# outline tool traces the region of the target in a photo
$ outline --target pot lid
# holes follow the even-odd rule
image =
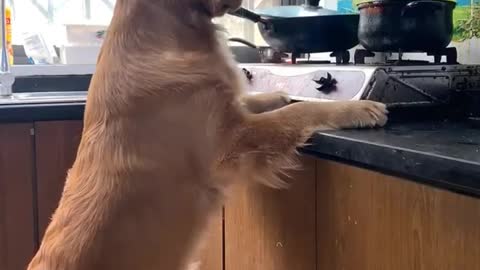
[[[256,9],[255,12],[260,15],[275,17],[291,18],[294,17],[310,17],[319,16],[338,15],[342,13],[332,10],[314,6],[276,6],[278,7],[273,7],[261,9]]]

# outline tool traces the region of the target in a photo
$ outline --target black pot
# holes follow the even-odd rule
[[[394,1],[373,1],[361,3],[358,6],[360,14],[358,34],[359,43],[368,50],[380,52],[393,51],[416,52],[414,51],[431,52],[441,51],[446,48],[451,41],[453,32],[453,19],[452,21],[453,10],[456,6],[455,2],[440,0]]]
[[[358,44],[357,32],[358,28],[359,14],[341,14],[336,11],[323,8],[318,6],[318,0],[306,0],[305,5],[299,6],[280,6],[252,11],[242,8],[230,13],[232,15],[244,18],[252,21],[258,24],[259,31],[266,42],[274,49],[280,52],[297,53],[327,52],[348,50]]]

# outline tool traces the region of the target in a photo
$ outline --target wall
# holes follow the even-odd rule
[[[39,1],[25,0],[7,0],[7,5],[11,7],[12,11],[12,36],[14,44],[24,44],[23,33],[39,32],[52,43],[64,42],[62,35],[62,25],[71,23],[76,24],[93,24],[108,25],[111,19],[113,6],[117,0],[88,1],[82,0],[51,0],[47,1],[43,0]]]

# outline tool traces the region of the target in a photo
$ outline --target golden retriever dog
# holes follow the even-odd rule
[[[37,253],[29,265],[28,270],[180,270],[187,269],[199,246],[212,214],[220,209],[227,191],[234,185],[253,180],[275,188],[286,185],[277,175],[293,166],[296,150],[317,130],[381,126],[387,122],[386,111],[384,104],[366,101],[326,102],[299,102],[290,104],[287,96],[281,93],[245,95],[246,78],[234,61],[211,19],[241,6],[241,0],[117,0],[111,24],[98,59],[97,68],[90,85],[84,118],[84,129],[76,160],[68,174],[62,197]]]

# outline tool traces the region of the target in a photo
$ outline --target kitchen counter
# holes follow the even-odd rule
[[[476,128],[468,123],[444,121],[436,121],[432,122],[404,123],[393,123],[379,129],[343,130],[317,133],[310,141],[310,145],[304,148],[303,152],[323,158],[341,161],[394,175],[446,189],[475,196],[480,196],[480,128]]]
[[[335,160],[375,170],[388,174],[397,175],[410,180],[457,192],[480,197],[480,128],[476,128],[466,123],[457,123],[445,121],[428,121],[416,123],[391,123],[387,127],[379,129],[346,130],[316,133],[310,140],[310,145],[302,149],[303,153],[326,159]],[[56,104],[0,105],[0,122],[21,122],[59,120],[79,120],[83,119],[84,103],[58,103]]]

